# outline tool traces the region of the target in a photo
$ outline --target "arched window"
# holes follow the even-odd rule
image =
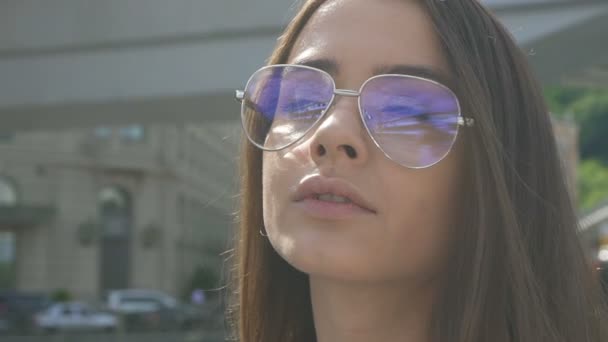
[[[100,211],[101,219],[104,229],[104,235],[116,237],[123,236],[127,237],[131,216],[131,202],[129,193],[120,187],[105,187],[98,194],[98,200]]]
[[[123,210],[128,209],[128,194],[123,190],[119,188],[115,187],[108,187],[103,189],[99,192],[98,199],[102,209],[107,208],[113,208],[119,210]]]
[[[102,295],[106,295],[108,290],[117,289],[122,289],[130,287],[131,251],[131,242],[133,231],[132,197],[130,192],[124,188],[119,186],[109,186],[101,189],[97,194],[97,198],[99,209],[99,219],[101,230],[99,282],[100,281],[99,287]]]

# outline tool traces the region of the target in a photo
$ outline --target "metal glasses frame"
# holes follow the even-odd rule
[[[245,90],[236,90],[235,99],[241,103],[241,121],[243,129],[249,141],[255,146],[265,151],[280,151],[296,143],[309,134],[319,123],[323,121],[327,113],[332,106],[337,95],[349,97],[356,97],[358,101],[359,115],[362,123],[371,139],[379,150],[390,160],[402,166],[412,169],[422,169],[430,167],[442,161],[451,151],[457,138],[460,127],[473,127],[475,122],[473,118],[462,116],[459,99],[451,89],[444,85],[434,80],[417,76],[398,74],[383,74],[374,76],[366,80],[361,86],[358,91],[354,90],[336,88],[335,80],[328,72],[311,66],[292,64],[275,64],[262,67],[252,74],[246,84],[245,89],[247,89],[256,74],[266,69],[282,67],[297,68],[312,70],[323,74],[331,80],[333,88],[333,93],[331,98],[326,107],[315,121],[299,138],[281,147],[272,149],[263,146],[259,144],[250,136],[245,124],[244,116],[245,114]],[[388,155],[376,140],[366,123],[361,105],[361,94],[366,85],[371,81],[378,78],[387,77],[401,77],[409,79],[416,79],[432,83],[448,91],[454,98],[456,102],[458,110],[457,127],[453,140],[449,148],[444,155],[432,164],[417,167],[405,165],[395,160]]]

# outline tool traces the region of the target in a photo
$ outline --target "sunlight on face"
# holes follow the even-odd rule
[[[312,275],[359,281],[385,281],[409,278],[427,279],[437,274],[446,260],[446,248],[458,208],[462,165],[462,148],[459,140],[445,159],[432,167],[420,170],[408,169],[388,159],[370,138],[362,123],[356,98],[339,97],[316,128],[302,140],[280,152],[265,152],[263,163],[263,202],[265,227],[274,248],[285,260],[298,269]],[[358,89],[381,66],[403,64],[430,68],[450,74],[430,19],[416,2],[385,0],[336,0],[325,3],[314,15],[297,40],[288,61],[330,59],[336,62],[338,70],[332,74],[338,89]],[[348,182],[362,197],[376,209],[375,213],[345,219],[331,220],[311,216],[292,200],[293,192],[303,180],[312,175],[319,175]],[[408,139],[401,141],[392,134],[384,134],[378,139],[385,139],[385,144],[418,158],[433,152],[434,144],[419,140],[417,146]],[[294,131],[290,124],[278,124],[270,129],[282,136]],[[446,131],[437,130],[429,141],[439,139]],[[357,152],[348,157],[344,145]],[[428,123],[422,122],[412,129],[420,129]],[[437,102],[423,105],[447,106]],[[447,131],[454,128],[446,126]]]

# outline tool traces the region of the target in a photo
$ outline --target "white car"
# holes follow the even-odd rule
[[[178,304],[176,299],[160,291],[145,289],[127,289],[123,290],[112,290],[108,295],[108,307],[111,311],[122,314],[145,313],[154,312],[165,309],[175,309]]]
[[[45,310],[39,313],[35,317],[35,323],[37,328],[47,332],[62,331],[104,331],[109,332],[117,329],[119,322],[115,315],[94,310],[84,303],[76,302],[69,302],[65,303],[59,303],[52,305]]]
[[[113,290],[108,293],[107,302],[107,308],[112,312],[122,316],[124,324],[124,328],[128,331],[147,330],[163,330],[167,331],[176,329],[185,328],[197,324],[203,317],[196,311],[190,310],[185,306],[179,303],[177,299],[161,291],[149,289],[125,289],[121,290]]]

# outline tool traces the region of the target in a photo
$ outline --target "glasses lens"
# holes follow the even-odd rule
[[[442,160],[451,149],[456,137],[458,128],[459,106],[456,96],[446,87],[431,81],[409,76],[395,76],[391,75],[373,78],[365,84],[360,100],[363,117],[366,125],[373,139],[389,158],[405,166],[415,168],[428,167]]]
[[[329,75],[318,70],[300,66],[273,66],[260,69],[251,77],[246,87],[242,110],[243,126],[250,140],[259,147],[270,150],[277,150],[287,146],[302,138],[324,113],[332,99],[334,87],[333,81]]]

